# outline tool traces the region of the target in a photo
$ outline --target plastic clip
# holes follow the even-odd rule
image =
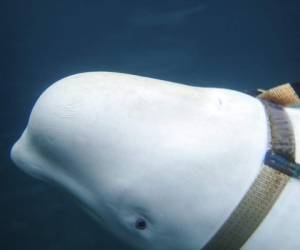
[[[277,154],[271,150],[268,150],[265,156],[264,163],[264,164],[269,166],[289,176],[294,177],[298,179],[300,179],[300,164],[296,163],[297,162],[292,162],[288,160],[282,156],[278,154]]]

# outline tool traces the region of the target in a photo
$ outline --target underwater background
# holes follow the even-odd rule
[[[73,202],[71,198],[53,186],[39,181],[25,174],[14,166],[9,158],[9,152],[11,147],[21,134],[26,125],[31,110],[39,95],[53,82],[71,74],[89,71],[113,71],[134,74],[199,86],[222,87],[245,91],[271,87],[282,83],[300,81],[300,1],[278,0],[250,0],[238,1],[226,0],[151,0],[62,0],[58,1],[22,0],[1,0],[0,5],[0,25],[1,29],[0,50],[0,94],[1,109],[0,136],[0,250],[131,250],[123,243],[118,241],[102,229]]]

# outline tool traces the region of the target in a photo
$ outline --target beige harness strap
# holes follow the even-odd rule
[[[298,104],[299,102],[299,98],[297,94],[291,84],[287,83],[271,89],[267,91],[260,91],[262,92],[259,96],[258,94],[258,98],[265,100],[270,101],[277,104],[284,106],[292,105],[294,104]]]
[[[241,201],[229,217],[218,231],[201,250],[237,250],[241,248],[261,223],[268,213],[274,204],[291,177],[296,175],[299,169],[295,170],[295,166],[300,166],[295,163],[293,166],[295,158],[295,147],[293,131],[287,115],[283,109],[279,106],[265,101],[263,101],[269,120],[271,131],[271,150],[266,154],[266,158],[260,172]],[[290,84],[285,84],[264,92],[258,96],[260,99],[275,102],[281,105],[298,104],[300,100]],[[292,165],[286,168],[287,164]]]
[[[268,166],[264,165],[261,171],[237,207],[219,230],[203,249],[208,250],[235,250],[240,249],[256,229],[268,213],[284,188],[290,177]]]

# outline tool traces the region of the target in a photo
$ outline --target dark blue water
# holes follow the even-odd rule
[[[1,116],[0,129],[0,250],[100,250],[130,250],[122,243],[117,241],[103,230],[74,204],[69,197],[53,187],[29,177],[13,166],[9,158],[9,149],[26,125],[29,113],[35,101],[42,91],[55,81],[70,74],[87,71],[115,71],[136,74],[195,85],[232,88],[244,91],[259,88],[266,88],[280,83],[300,80],[300,1],[278,0],[267,1],[181,0],[162,1],[138,0],[131,1],[117,0],[71,1],[8,0],[0,2],[0,26],[1,30],[0,49]]]

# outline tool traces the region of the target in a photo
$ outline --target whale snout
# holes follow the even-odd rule
[[[10,153],[10,157],[14,164],[28,174],[39,179],[44,179],[43,175],[42,170],[39,163],[40,161],[39,156],[35,148],[32,144],[27,133],[27,132],[26,128],[22,135],[14,144],[11,149]]]
[[[11,149],[10,153],[10,157],[14,164],[24,170],[25,169],[28,167],[28,161],[25,159],[27,158],[26,156],[28,155],[26,147],[24,147],[24,143],[23,134],[20,139],[14,143],[14,144]]]

